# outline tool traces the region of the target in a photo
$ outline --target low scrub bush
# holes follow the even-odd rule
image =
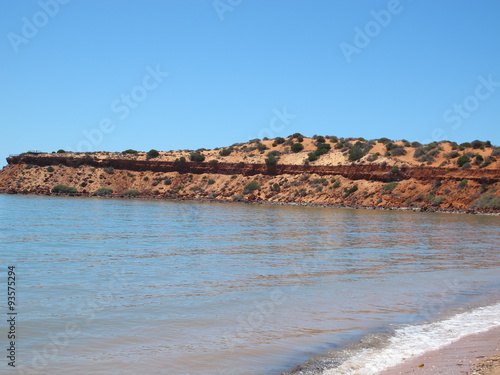
[[[432,197],[434,198],[430,199],[430,204],[433,206],[437,206],[441,205],[441,204],[445,199],[445,197]]]
[[[346,198],[358,190],[358,185],[355,185],[350,188],[345,188],[344,191],[344,198]]]
[[[111,195],[113,192],[113,190],[109,188],[102,187],[98,189],[94,192],[94,195],[100,196]]]
[[[458,167],[462,167],[466,164],[470,162],[471,158],[465,155],[457,159],[457,163]]]
[[[128,149],[126,150],[125,150],[121,153],[124,154],[128,154],[137,155],[138,153],[139,152],[133,149]]]
[[[465,179],[463,180],[459,183],[457,188],[459,191],[462,190],[468,186],[468,180]]]
[[[259,189],[260,187],[257,181],[254,180],[250,182],[244,187],[243,194],[249,194],[254,192],[254,191]]]
[[[396,187],[397,186],[397,182],[389,182],[391,183],[387,183],[384,187],[384,191],[388,192],[392,192]]]
[[[296,143],[292,144],[290,149],[291,149],[292,152],[297,153],[303,150],[304,148],[304,146],[300,143]]]
[[[205,156],[201,153],[199,152],[195,152],[190,154],[190,160],[194,162],[203,162],[205,160]]]
[[[127,196],[132,197],[138,196],[140,194],[138,190],[134,189],[128,189],[130,190],[125,190],[123,193],[123,195]]]
[[[65,185],[59,184],[55,186],[51,189],[52,194],[53,193],[66,194],[72,193],[76,193],[77,192],[76,188],[67,186]]]
[[[500,197],[497,197],[492,194],[484,194],[481,198],[472,205],[472,208],[487,209],[494,209],[499,210],[500,208]]]
[[[148,159],[157,158],[159,156],[159,152],[157,150],[153,149],[151,149],[151,150],[147,152],[146,157]]]

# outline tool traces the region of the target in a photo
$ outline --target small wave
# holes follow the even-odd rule
[[[426,353],[448,345],[468,335],[485,332],[500,325],[500,303],[478,308],[474,310],[458,314],[441,321],[420,325],[408,326],[398,329],[394,333],[389,339],[387,344],[379,348],[365,348],[352,355],[338,367],[324,370],[322,375],[372,375],[401,363],[408,358]]]

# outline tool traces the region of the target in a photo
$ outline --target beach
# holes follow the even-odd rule
[[[379,375],[394,375],[407,374],[430,375],[440,374],[447,375],[465,374],[472,375],[496,375],[500,374],[500,326],[486,332],[467,336],[452,344],[437,350],[426,353],[423,355],[410,358],[401,364],[379,373]]]

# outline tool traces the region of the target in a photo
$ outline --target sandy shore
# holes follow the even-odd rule
[[[487,332],[479,334],[467,336],[460,340],[450,345],[435,351],[430,352],[420,356],[410,358],[400,365],[391,368],[385,371],[378,373],[378,375],[397,375],[404,374],[435,375],[439,374],[446,375],[456,375],[460,374],[477,375],[500,375],[500,326]]]

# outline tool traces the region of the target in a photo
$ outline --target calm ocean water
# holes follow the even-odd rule
[[[3,352],[7,346],[6,297],[7,265],[16,266],[17,284],[16,369],[9,369],[5,355],[1,359],[0,374],[278,374],[291,371],[307,374],[372,374],[425,347],[405,347],[405,343],[424,341],[438,345],[454,340],[466,333],[478,332],[500,324],[500,217],[256,205],[0,195],[0,279],[3,285],[0,337]]]

